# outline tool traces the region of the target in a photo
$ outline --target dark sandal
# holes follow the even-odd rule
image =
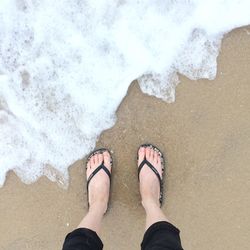
[[[140,182],[139,176],[141,171],[143,167],[143,166],[147,165],[155,174],[157,177],[159,181],[160,187],[160,199],[159,197],[160,206],[162,206],[163,200],[163,175],[165,168],[165,161],[162,152],[155,146],[151,144],[142,144],[139,148],[137,154],[137,161],[139,156],[139,151],[141,147],[147,148],[148,147],[149,147],[159,154],[161,159],[162,173],[162,178],[156,168],[146,159],[146,155],[143,161],[140,164],[138,168],[138,179]]]
[[[110,180],[110,189],[111,187],[111,173],[108,169],[104,164],[104,159],[103,161],[90,175],[87,180],[87,194],[88,208],[89,206],[89,184],[92,179],[100,170],[104,170],[104,171],[108,176]],[[110,160],[111,168],[112,170],[113,162],[113,161],[111,153],[108,149],[104,148],[100,148],[100,149],[95,150],[89,154],[89,155],[86,162],[86,168],[87,170],[87,165],[91,157],[97,154],[102,153],[106,151],[110,154]]]

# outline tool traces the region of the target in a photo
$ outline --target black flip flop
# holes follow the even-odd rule
[[[104,159],[103,161],[90,175],[87,180],[87,192],[88,208],[89,206],[89,184],[93,177],[101,170],[102,170],[108,175],[110,182],[110,189],[111,187],[111,173],[108,169],[104,164]],[[86,162],[86,168],[87,170],[87,165],[91,157],[97,154],[102,153],[106,151],[110,154],[110,160],[111,168],[112,170],[113,162],[113,161],[111,153],[108,149],[104,148],[100,148],[100,149],[95,150],[89,154],[89,155]],[[110,195],[109,196],[110,198]]]
[[[156,168],[146,159],[146,155],[143,161],[140,164],[138,168],[138,179],[140,182],[139,176],[142,169],[145,165],[151,169],[156,175],[159,181],[160,187],[160,199],[159,197],[160,206],[162,206],[163,200],[163,175],[165,168],[165,161],[162,152],[155,146],[151,144],[142,144],[139,148],[137,152],[137,161],[138,159],[139,151],[141,147],[145,147],[143,148],[149,147],[155,151],[159,154],[161,159],[162,173],[162,178]]]

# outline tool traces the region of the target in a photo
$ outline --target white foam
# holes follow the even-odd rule
[[[125,95],[132,80],[138,79],[142,90],[169,102],[174,101],[174,89],[178,82],[177,71],[192,79],[203,78],[213,79],[216,74],[216,62],[223,34],[236,27],[250,24],[250,2],[246,0],[238,1],[229,0],[165,1],[154,0],[134,1],[130,0],[117,2],[113,0],[82,0],[77,1],[55,0],[0,0],[0,185],[4,184],[6,171],[13,169],[25,183],[35,182],[41,175],[46,175],[52,180],[67,184],[68,176],[68,166],[85,155],[93,148],[98,137],[103,130],[111,127],[115,122],[115,111]]]

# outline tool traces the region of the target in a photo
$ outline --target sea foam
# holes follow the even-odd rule
[[[233,29],[250,23],[250,0],[193,0],[188,1],[152,0],[137,1],[127,0],[120,1],[108,0],[0,0],[0,186],[4,184],[6,173],[12,169],[26,183],[35,182],[40,176],[45,175],[53,181],[62,181],[66,187],[68,180],[68,166],[85,155],[93,148],[98,137],[102,131],[113,126],[116,120],[115,111],[125,95],[132,80],[137,79],[143,92],[163,99],[168,102],[173,102],[175,98],[175,88],[178,83],[178,72],[192,79],[204,78],[213,79],[216,75],[216,61],[223,35]]]

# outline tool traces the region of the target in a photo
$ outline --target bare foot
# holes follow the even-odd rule
[[[89,184],[89,190],[88,188],[89,196],[89,205],[90,205],[89,209],[96,208],[97,208],[105,213],[106,212],[109,198],[110,181],[108,176],[105,171],[101,169],[91,180]],[[110,172],[111,174],[111,162],[110,164],[111,157],[108,151],[104,151],[96,154],[91,157],[88,162],[87,165],[86,175],[88,180],[89,177],[96,168],[100,166],[104,159],[104,164]]]
[[[144,165],[141,170],[139,177],[140,183],[140,191],[142,200],[142,204],[144,208],[148,205],[152,204],[156,204],[160,207],[159,197],[160,199],[160,188],[159,181],[156,175],[148,166]],[[162,178],[162,172],[161,159],[160,155],[151,148],[149,147],[142,147],[139,149],[138,156],[138,167],[145,157],[157,170]]]

